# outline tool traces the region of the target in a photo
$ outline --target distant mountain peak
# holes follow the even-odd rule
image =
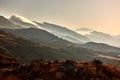
[[[16,14],[13,14],[10,18],[10,20],[19,25],[21,25],[25,28],[29,28],[32,27],[41,29],[41,27],[37,25],[37,24],[30,20],[24,17],[20,16]]]
[[[82,27],[84,28],[79,28],[74,31],[76,32],[83,35],[90,34],[93,30],[94,32],[94,30],[87,28],[86,28]]]
[[[59,37],[74,43],[79,43],[84,42],[82,43],[87,42],[92,41],[87,37],[77,33],[74,31],[63,26],[58,25],[46,22],[40,23],[36,22],[36,23],[49,32]]]
[[[92,29],[86,28],[82,27],[84,28],[79,28],[75,30],[77,31],[94,31]]]
[[[3,16],[0,16],[0,28],[5,28],[14,29],[18,29],[22,27],[18,25],[16,25],[11,21]]]
[[[10,19],[14,19],[13,18],[18,20],[19,21],[20,21],[32,24],[36,26],[37,26],[37,24],[24,17],[20,16],[16,14],[13,14]]]
[[[62,27],[60,28],[68,29],[68,28],[55,24],[47,22],[43,22],[43,24],[48,25],[55,26],[56,28],[59,27],[57,28]]]
[[[6,18],[4,16],[0,15],[0,18]]]
[[[1,21],[4,22],[9,22],[9,20],[3,16],[0,15],[0,23]]]

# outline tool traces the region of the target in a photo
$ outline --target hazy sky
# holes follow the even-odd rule
[[[0,15],[9,16],[13,14],[17,14],[25,17],[31,20],[35,20],[39,22],[45,22],[43,21],[54,23],[60,25],[65,26],[71,29],[75,29],[83,27],[94,29],[98,31],[101,31],[106,33],[115,34],[120,34],[120,0],[0,0]]]

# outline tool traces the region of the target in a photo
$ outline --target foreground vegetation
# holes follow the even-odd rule
[[[111,65],[105,64],[103,64],[100,60],[96,60],[89,62],[76,62],[72,60],[67,60],[63,62],[58,60],[54,61],[49,60],[45,60],[41,59],[32,61],[31,63],[25,64],[19,64],[16,59],[11,58],[3,56],[0,56],[0,80],[119,80],[120,78],[120,70]]]

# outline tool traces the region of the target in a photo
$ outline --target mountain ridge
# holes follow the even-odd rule
[[[5,28],[14,29],[18,29],[23,28],[19,25],[17,25],[13,23],[9,20],[3,16],[0,16],[0,28]]]
[[[11,21],[15,23],[16,24],[23,26],[25,28],[37,28],[41,29],[42,28],[35,23],[28,19],[18,15],[15,14],[13,15],[8,19]]]
[[[58,25],[45,22],[41,23],[36,22],[36,23],[45,29],[54,34],[64,39],[65,39],[74,43],[78,43],[78,42],[71,40],[70,40],[63,36],[67,36],[73,38],[77,40],[81,43],[81,42],[85,42],[92,41],[90,39],[73,31],[64,27]]]
[[[91,32],[88,27],[87,29],[89,30],[85,31],[87,30],[80,30],[81,28],[78,30],[80,31],[75,31],[80,34],[84,33],[84,37],[85,36],[89,38],[94,42],[99,43],[105,43],[113,46],[120,47],[120,46],[119,43],[120,45],[120,40],[119,36],[110,35],[110,34],[98,31],[92,30]]]
[[[120,53],[120,48],[118,47],[116,47],[103,43],[89,42],[87,43],[86,43],[80,46],[82,47],[94,50],[95,51],[107,52],[107,53],[111,52],[112,53]]]
[[[40,29],[36,28],[23,28],[21,29],[13,29],[15,30],[7,29],[1,29],[7,32],[12,33],[17,36],[13,36],[18,38],[16,38],[15,37],[15,41],[18,40],[17,42],[20,42],[19,47],[17,46],[15,46],[14,42],[14,38],[13,39],[13,43],[12,43],[7,46],[7,44],[5,45],[9,48],[6,49],[9,49],[13,52],[11,53],[15,53],[15,55],[17,55],[21,57],[23,57],[24,61],[25,60],[27,59],[30,60],[43,57],[46,58],[52,59],[58,57],[56,58],[66,59],[68,58],[78,60],[84,61],[88,61],[96,58],[101,60],[106,63],[108,62],[109,63],[114,64],[119,63],[118,60],[113,59],[115,60],[109,58],[108,60],[108,56],[118,57],[117,54],[110,53],[106,53],[98,51],[94,51],[94,50],[81,47],[80,44],[75,44],[58,37],[45,30]],[[32,43],[33,40],[39,47],[33,46],[28,45],[30,44],[25,44],[28,43]],[[28,57],[27,55],[29,51],[30,55]],[[12,42],[11,41],[11,39],[10,41],[8,37],[8,42]],[[28,40],[27,42],[26,40],[22,39],[24,38]],[[11,48],[12,46],[14,50],[11,50]],[[5,49],[1,48],[3,51],[4,53],[4,50]],[[26,42],[27,43],[23,43],[21,43],[25,41]],[[16,51],[16,49],[18,51],[18,55]],[[49,53],[49,49],[50,50],[50,54],[46,54]],[[23,51],[22,53],[24,54],[21,54],[20,52]],[[54,25],[52,23],[51,26],[53,26]],[[19,38],[20,37],[24,37],[23,38]],[[55,28],[56,26],[56,25],[54,26]],[[62,31],[63,30],[59,31],[62,32]],[[120,65],[118,64],[117,64],[118,66]],[[50,26],[49,24],[48,27]],[[68,32],[69,34],[69,29]],[[3,45],[2,42],[1,44]],[[43,44],[41,45],[38,44]],[[38,53],[41,52],[43,53]],[[35,53],[34,55],[32,54]],[[101,55],[103,56],[98,56]],[[107,57],[102,57],[105,56]],[[57,28],[59,28],[58,26]],[[54,29],[53,27],[52,29]],[[3,39],[2,41],[4,41]],[[24,45],[26,46],[23,46]],[[25,58],[26,56],[26,59]]]
[[[57,46],[62,45],[67,45],[72,44],[72,43],[68,41],[58,37],[46,31],[41,29],[31,28],[28,28],[24,29],[18,29],[14,30],[6,29],[2,29],[5,31],[13,34],[19,37],[24,37],[22,38],[28,39],[34,42],[38,43],[42,43],[52,45],[59,45]]]

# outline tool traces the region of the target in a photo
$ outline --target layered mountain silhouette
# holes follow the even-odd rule
[[[90,39],[75,32],[64,27],[53,24],[52,24],[45,22],[43,23],[33,22],[21,16],[16,15],[12,15],[14,16],[11,16],[10,20],[15,23],[24,27],[25,28],[35,28],[44,30],[49,32],[50,33],[51,33],[59,37],[74,43],[81,43],[90,41]]]
[[[72,54],[71,53],[65,50],[61,49],[55,49],[45,46],[39,45],[41,44],[36,44],[28,40],[21,38],[17,38],[11,34],[5,33],[4,31],[0,30],[0,55],[8,56],[10,57],[14,57],[18,58],[19,61],[23,63],[24,61],[24,63],[32,60],[38,59],[42,58],[40,59],[54,59],[52,60],[57,59],[64,59],[69,57],[68,55]]]
[[[41,23],[36,22],[37,24],[49,32],[53,33],[53,34],[58,36],[62,38],[72,42],[75,43],[82,43],[91,41],[88,37],[81,35],[71,30],[61,26],[49,23],[45,22]]]
[[[100,32],[86,28],[85,29],[83,28],[79,28],[81,29],[77,29],[76,32],[81,33],[87,33],[83,36],[85,36],[91,39],[93,42],[102,43],[108,44],[113,46],[120,47],[120,40],[119,36],[112,36],[112,35],[101,32]]]
[[[90,41],[90,39],[86,37],[76,33],[77,32],[75,32],[64,27],[53,24],[52,24],[45,22],[43,23],[33,22],[21,16],[16,15],[12,15],[14,16],[11,16],[10,20],[17,24],[25,27],[26,28],[32,28],[30,27],[35,28],[43,29],[59,37],[67,40],[75,43],[79,43],[86,42]]]
[[[4,28],[15,29],[19,29],[23,27],[20,26],[15,24],[6,18],[2,16],[0,16],[0,28]]]
[[[93,31],[94,30],[87,28],[79,28],[74,31],[80,34],[83,34],[85,36],[87,34],[91,34],[89,33]]]
[[[91,42],[87,42],[89,43],[82,44],[81,47],[82,47],[94,50],[95,51],[105,52],[110,53],[108,52],[115,53],[120,53],[120,48],[111,46],[103,43],[99,43]]]
[[[90,38],[96,42],[109,44],[115,46],[120,47],[120,39],[116,38],[115,37],[108,34],[107,34],[100,32],[95,31],[91,32],[91,34],[85,35]]]
[[[115,59],[109,58],[105,56],[109,55],[104,53],[94,51],[89,49],[78,47],[73,46],[71,45],[72,46],[67,46],[56,48],[52,48],[48,46],[34,43],[28,40],[22,38],[18,38],[14,36],[11,34],[5,33],[4,31],[0,30],[0,55],[3,55],[11,57],[16,57],[19,61],[23,63],[28,62],[32,60],[39,59],[44,59],[55,60],[57,59],[62,60],[71,59],[81,61],[89,61],[95,59],[99,59],[105,63],[109,63],[115,65],[120,66],[119,64],[119,60],[117,58]],[[110,54],[109,56],[111,56]],[[104,56],[106,57],[103,57]]]
[[[42,28],[35,23],[28,19],[18,15],[15,14],[11,16],[10,19],[10,20],[16,24],[23,26],[23,28],[40,28],[38,29]]]
[[[19,37],[24,37],[22,38],[28,39],[36,43],[47,44],[45,45],[59,46],[66,46],[64,45],[68,46],[66,45],[71,45],[72,43],[68,41],[58,37],[46,31],[40,29],[32,28],[27,28],[23,29],[18,29],[14,30],[8,29],[4,29],[4,31],[11,33]]]
[[[1,17],[3,18],[7,21],[9,21],[5,23],[1,21],[4,21],[1,19],[0,24],[4,25],[1,27],[0,28],[5,31],[0,31],[4,33],[1,34],[1,44],[2,46],[0,47],[1,51],[1,54],[7,55],[8,56],[17,57],[19,58],[21,62],[25,62],[30,61],[34,59],[42,58],[55,59],[63,59],[61,60],[68,59],[72,59],[76,60],[87,61],[92,60],[96,58],[106,63],[110,63],[115,65],[120,66],[119,63],[119,57],[118,57],[120,49],[117,47],[110,46],[106,44],[100,43],[91,42],[92,38],[90,39],[85,35],[81,35],[73,31],[63,27],[57,25],[44,22],[44,23],[33,22],[25,18],[21,18],[20,16],[15,16],[15,15],[11,17],[10,20],[4,17]],[[11,25],[13,26],[9,26],[9,23],[13,24]],[[7,33],[3,32],[6,31]],[[6,36],[6,38],[3,37]],[[3,41],[5,40],[6,42]],[[11,43],[6,43],[9,42]],[[19,25],[19,29],[18,27]],[[84,30],[85,32],[85,29]],[[13,36],[14,35],[16,36]],[[81,43],[83,44],[80,44]]]
[[[94,31],[92,29],[84,28],[80,28],[76,29],[76,31]]]
[[[51,33],[48,32],[44,30],[39,28],[37,24],[32,22],[32,21],[29,20],[20,16],[20,17],[16,15],[13,15],[10,19],[10,20],[2,16],[0,18],[1,21],[0,22],[1,25],[0,28],[8,32],[12,33],[18,37],[22,37],[30,40],[34,42],[53,45],[59,45],[57,46],[62,45],[67,45],[72,44],[68,41],[63,39],[56,36]]]
[[[34,43],[28,40],[22,38],[18,38],[14,36],[11,34],[5,33],[4,31],[0,30],[0,54],[3,55],[11,57],[18,57],[18,59],[22,62],[26,62],[37,59],[41,58],[46,59],[52,59],[52,60],[56,59],[60,59],[62,60],[67,59],[71,59],[86,60],[86,61],[92,59],[93,56],[94,58],[95,54],[93,54],[94,50],[93,52],[90,50],[89,50],[82,48],[74,48],[66,47],[66,49],[64,48],[57,48],[59,49],[53,48],[48,47],[50,46],[45,46],[43,45]],[[88,58],[87,59],[88,53],[90,57]],[[75,57],[79,55],[80,57]],[[85,57],[83,58],[82,58],[83,56]],[[84,55],[82,55],[83,53]]]

